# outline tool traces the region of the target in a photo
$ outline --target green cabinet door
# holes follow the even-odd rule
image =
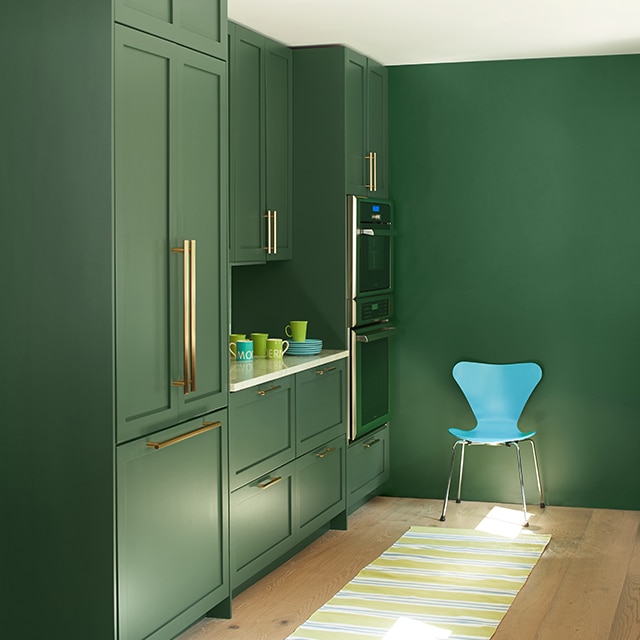
[[[116,21],[219,58],[226,59],[227,55],[227,0],[115,0],[115,17]]]
[[[291,258],[292,226],[292,53],[290,49],[242,26],[230,23],[229,34],[230,86],[229,91],[230,117],[230,259],[233,264],[263,263],[269,260],[282,260]]]
[[[390,476],[389,461],[389,425],[387,424],[363,438],[350,444],[347,453],[347,480],[348,484],[347,501],[350,512],[357,507],[359,503],[375,492]]]
[[[347,433],[348,425],[347,410],[347,381],[346,360],[341,360],[296,374],[296,454],[299,456],[321,445],[328,440]]]
[[[289,376],[267,384],[232,393],[229,406],[232,428],[229,441],[230,459],[230,482],[232,490],[293,459],[295,455],[294,424],[294,386],[293,377]]]
[[[386,69],[378,63],[356,52],[347,49],[345,53],[345,70],[346,164],[347,193],[362,196],[388,197],[388,164],[387,151],[388,141],[387,76]]]
[[[294,491],[295,469],[295,462],[290,462],[232,492],[230,497],[231,565],[232,586],[234,590],[257,575],[291,548],[295,541],[296,528],[294,523],[295,495]]]
[[[342,435],[301,457],[296,460],[296,481],[298,505],[297,511],[299,534],[301,538],[311,533],[346,509],[346,483],[345,474],[346,436]]]
[[[170,639],[221,601],[230,597],[227,531],[228,527],[227,430],[226,411],[220,411],[156,434],[117,447],[117,519],[119,640]]]
[[[120,443],[227,404],[227,359],[220,354],[226,315],[226,162],[226,110],[225,65],[221,61],[117,24],[115,32],[115,176],[117,438]],[[188,363],[188,380],[195,375],[195,389],[185,395],[185,359]],[[185,264],[184,240],[195,241],[195,252]]]

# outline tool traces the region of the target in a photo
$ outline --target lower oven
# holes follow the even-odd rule
[[[397,329],[388,320],[380,323],[352,328],[350,339],[351,371],[351,414],[349,440],[355,440],[389,421],[391,411],[390,382],[392,338]]]

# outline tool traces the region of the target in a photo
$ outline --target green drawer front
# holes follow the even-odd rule
[[[220,411],[118,447],[117,452],[117,492],[119,637],[123,640],[138,640],[142,638],[171,637],[229,595],[227,529],[228,495],[226,457],[227,411]],[[162,445],[157,448],[147,445],[150,440]]]
[[[239,586],[287,551],[293,543],[294,531],[294,463],[279,468],[231,494],[231,544],[232,588]]]
[[[296,375],[296,451],[298,456],[308,452],[328,441],[347,432],[347,393],[346,360],[340,360]]]
[[[230,482],[232,491],[294,458],[294,449],[293,422],[294,412],[292,378],[288,377],[260,387],[255,387],[230,394],[230,431],[229,440],[230,462]]]
[[[345,484],[345,464],[346,436],[342,435],[297,460],[296,475],[298,490],[298,503],[299,527],[303,535],[307,532],[311,532],[328,521],[346,508]]]
[[[348,447],[347,460],[348,495],[347,501],[349,506],[373,492],[389,478],[389,426],[386,425],[380,429],[353,443]]]

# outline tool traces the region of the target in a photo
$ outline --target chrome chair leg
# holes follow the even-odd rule
[[[545,509],[545,504],[541,482],[538,461],[536,451],[535,443],[530,439],[526,440],[531,444],[535,470],[540,500],[540,507]]]
[[[456,446],[462,443],[461,439],[454,443],[452,449],[452,453],[451,457],[449,474],[448,479],[446,492],[441,516],[439,520],[445,522],[446,518],[446,512],[450,490],[453,469],[455,458]]]
[[[512,445],[516,448],[518,469],[520,483],[521,489],[522,501],[524,516],[524,526],[528,528],[529,524],[527,515],[525,491],[524,486],[522,467],[521,456],[520,448],[517,442],[511,442],[513,443],[508,443],[508,447]]]
[[[466,441],[459,441],[462,445],[461,452],[459,474],[458,489],[456,502],[458,505],[461,501],[461,490],[463,474],[464,461],[465,459]]]

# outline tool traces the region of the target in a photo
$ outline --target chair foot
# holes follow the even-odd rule
[[[459,504],[461,503],[461,499],[456,499],[456,503]]]
[[[440,518],[441,523],[442,522],[446,521],[446,518],[443,514]]]
[[[527,521],[523,526],[525,527],[529,527],[529,522]]]
[[[543,508],[543,510],[546,506],[544,502],[541,502],[540,504],[540,508]]]

